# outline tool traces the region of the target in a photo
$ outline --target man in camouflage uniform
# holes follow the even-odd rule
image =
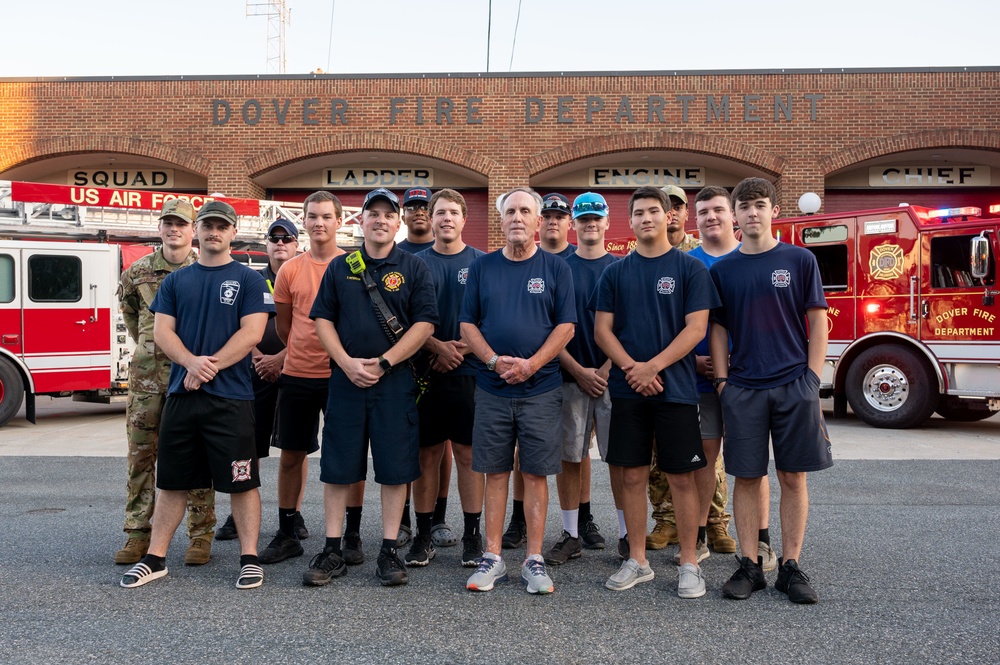
[[[657,468],[654,448],[654,456],[651,468],[647,493],[652,507],[652,516],[655,523],[652,531],[646,536],[646,549],[661,549],[678,542],[674,510],[666,474]],[[719,553],[732,553],[736,551],[736,542],[729,536],[728,529],[732,516],[725,510],[729,494],[721,454],[716,463],[716,490],[709,510],[708,527],[708,543]],[[668,238],[672,246],[687,252],[702,244],[697,238],[686,233],[684,228],[688,215],[687,195],[682,188],[672,185],[660,188],[671,198],[671,218],[668,222]]]
[[[171,362],[153,342],[153,314],[149,308],[163,280],[169,273],[194,263],[198,257],[192,249],[195,209],[188,201],[175,199],[166,202],[162,208],[158,228],[163,245],[153,253],[136,260],[121,276],[118,294],[126,327],[137,345],[130,364],[126,422],[128,444],[127,467],[128,476],[124,528],[127,538],[125,544],[115,555],[116,564],[135,564],[148,551],[155,494],[155,472],[159,426],[166,395]],[[200,565],[209,562],[214,525],[216,524],[213,489],[192,490],[188,496],[188,531],[191,541],[185,556],[185,565]]]

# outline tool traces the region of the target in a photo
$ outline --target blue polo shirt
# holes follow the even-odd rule
[[[575,293],[574,299],[577,316],[577,324],[574,336],[567,345],[566,349],[570,356],[584,367],[593,368],[600,368],[608,358],[595,342],[594,329],[595,312],[590,308],[590,302],[601,275],[606,267],[621,260],[610,253],[596,259],[585,259],[574,253],[565,260],[570,268],[573,278]],[[562,373],[563,381],[576,383],[576,379],[563,368]]]
[[[471,264],[459,322],[475,324],[497,354],[528,359],[538,351],[556,326],[565,323],[577,323],[572,275],[565,260],[539,249],[526,261],[511,261],[504,257],[501,249],[481,257]],[[557,355],[524,383],[508,385],[496,372],[488,370],[477,357],[470,361],[478,369],[477,386],[494,395],[515,398],[535,396],[560,387],[561,381]]]
[[[373,358],[383,354],[393,346],[379,322],[373,302],[365,287],[361,277],[352,273],[346,261],[347,254],[333,259],[327,268],[310,312],[310,319],[325,319],[332,322],[348,355],[354,358]],[[428,270],[424,262],[394,245],[386,259],[373,259],[361,248],[362,257],[388,308],[406,331],[416,322],[439,323],[435,290]]]

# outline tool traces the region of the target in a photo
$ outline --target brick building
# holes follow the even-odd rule
[[[1000,68],[975,67],[920,70],[820,70],[582,74],[88,78],[0,80],[0,179],[77,185],[102,185],[295,201],[320,188],[333,189],[347,205],[358,205],[365,190],[381,184],[400,192],[412,184],[460,189],[471,203],[467,239],[483,248],[501,243],[495,199],[510,187],[529,184],[542,193],[558,190],[570,196],[592,188],[604,192],[612,206],[612,237],[628,236],[627,197],[639,184],[679,184],[692,194],[706,184],[731,187],[748,175],[764,176],[777,184],[784,215],[798,214],[796,202],[804,191],[820,193],[826,212],[907,203],[936,206],[1000,204]]]

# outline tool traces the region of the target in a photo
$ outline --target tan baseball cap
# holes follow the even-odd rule
[[[686,205],[688,202],[686,194],[683,189],[675,185],[669,185],[661,187],[661,191],[667,194],[668,197],[673,197],[678,199]]]
[[[191,202],[183,199],[172,199],[165,202],[161,209],[161,213],[158,219],[161,220],[169,216],[176,217],[185,221],[193,224],[195,219],[195,210]]]

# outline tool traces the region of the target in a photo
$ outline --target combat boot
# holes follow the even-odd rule
[[[129,537],[121,549],[116,552],[114,558],[115,564],[136,564],[147,553],[150,543],[149,538],[135,538]]]
[[[206,536],[204,537],[196,537],[191,540],[185,555],[184,560],[185,565],[193,566],[196,565],[203,565],[209,562],[211,555],[212,536]]]
[[[714,522],[707,525],[707,540],[709,545],[718,553],[736,553],[736,542],[729,534],[727,525],[723,522]]]
[[[675,544],[679,543],[677,530],[675,525],[664,522],[657,522],[652,530],[646,537],[646,548],[652,550],[657,550],[665,548],[668,544]]]

